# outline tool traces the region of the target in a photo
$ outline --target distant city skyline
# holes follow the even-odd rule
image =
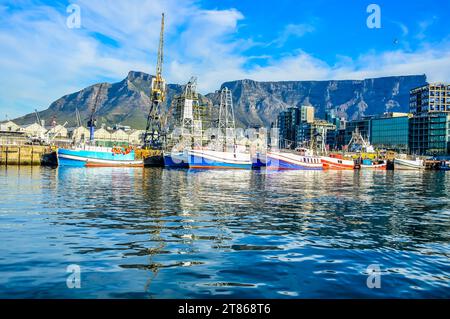
[[[87,86],[101,81],[116,82],[126,77],[128,71],[135,70],[154,74],[161,12],[166,14],[164,75],[170,83],[185,83],[192,74],[198,76],[201,94],[215,91],[223,82],[246,78],[261,81],[355,79],[395,75],[426,74],[429,81],[450,82],[450,3],[435,1],[416,1],[407,3],[400,1],[285,1],[256,1],[252,0],[196,1],[157,0],[141,1],[42,1],[32,0],[16,1],[4,0],[0,5],[0,82],[0,120],[17,117],[33,111],[46,109],[50,103],[62,96],[82,89]],[[369,4],[376,4],[380,9],[380,28],[369,28],[366,21],[372,12],[367,12]],[[78,9],[80,21],[71,20]]]

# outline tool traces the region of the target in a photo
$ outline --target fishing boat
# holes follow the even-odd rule
[[[178,151],[172,150],[174,151],[168,152],[164,151],[164,166],[170,168],[188,168],[189,166],[189,157],[188,150]]]
[[[438,169],[442,171],[449,171],[450,169],[450,162],[448,161],[442,160],[439,164]]]
[[[394,169],[397,170],[416,170],[423,169],[425,168],[423,160],[419,159],[412,160],[395,158],[394,161]]]
[[[163,154],[162,150],[160,150],[156,148],[152,149],[153,148],[145,148],[143,152],[143,162],[145,167],[164,167],[164,161]]]
[[[144,164],[142,160],[136,160],[134,150],[130,148],[123,148],[115,147],[111,148],[94,146],[77,147],[72,149],[64,148],[59,148],[57,152],[58,166],[90,167],[142,167]]]
[[[387,168],[387,162],[383,160],[379,160],[363,159],[360,165],[360,168],[363,169],[373,169],[386,170]]]
[[[348,170],[352,170],[355,168],[355,164],[353,160],[354,159],[346,159],[340,154],[331,154],[327,156],[321,156],[320,158],[324,169],[329,169]]]
[[[266,166],[266,155],[265,153],[257,152],[255,154],[251,156],[252,164],[252,168],[255,169],[261,169],[261,168]]]
[[[189,168],[206,168],[211,169],[215,168],[228,169],[252,169],[252,158],[250,153],[244,145],[238,145],[236,142],[236,133],[234,113],[232,101],[232,92],[225,86],[220,93],[219,117],[218,121],[217,136],[207,147],[198,146],[188,150],[188,156]]]
[[[197,77],[192,77],[183,87],[183,92],[179,95],[174,96],[169,112],[171,115],[171,123],[174,127],[172,132],[168,136],[163,154],[164,156],[164,166],[168,168],[189,168],[189,156],[188,151],[195,145],[201,145],[202,141],[203,128],[202,119],[202,109],[199,103],[199,97],[196,90],[197,84]]]
[[[251,158],[250,153],[240,152],[220,151],[212,150],[189,150],[188,153],[189,168],[193,168],[224,169],[252,169],[252,162]]]
[[[289,151],[273,151],[267,152],[267,161],[266,165],[269,170],[323,170],[323,165],[320,157],[314,156],[310,150],[303,148],[301,148],[291,152]]]

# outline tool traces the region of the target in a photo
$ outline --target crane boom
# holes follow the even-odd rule
[[[150,146],[154,148],[161,149],[162,145],[161,134],[163,124],[159,115],[161,103],[165,101],[166,85],[165,79],[162,76],[163,59],[164,33],[164,13],[162,13],[161,26],[157,59],[156,72],[155,77],[152,77],[150,97],[150,108],[147,119],[147,123],[144,138],[144,147],[148,147]]]
[[[165,81],[162,76],[163,59],[164,55],[163,56],[164,34],[164,13],[162,13],[160,36],[159,43],[157,60],[156,73],[155,78],[152,79],[152,100],[154,101],[163,102],[165,99]]]

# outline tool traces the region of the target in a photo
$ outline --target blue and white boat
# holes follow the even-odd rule
[[[265,153],[257,152],[252,156],[252,168],[255,169],[261,169],[261,168],[266,166],[266,155]]]
[[[267,152],[267,169],[272,170],[323,170],[323,165],[320,157],[312,155],[310,151],[305,149],[300,149],[300,150],[291,152],[285,151],[273,151]]]
[[[139,167],[143,166],[143,160],[136,160],[135,155],[135,151],[131,149],[99,147],[95,146],[83,146],[85,147],[72,148],[74,149],[59,148],[57,152],[58,165],[61,166],[86,167],[113,167],[118,166],[135,167]]]
[[[189,168],[205,169],[252,169],[252,162],[251,158],[250,153],[226,151],[204,150],[188,150],[189,158]]]
[[[178,151],[164,152],[164,166],[170,168],[189,168],[189,157],[188,152],[189,151],[186,150],[182,151]]]

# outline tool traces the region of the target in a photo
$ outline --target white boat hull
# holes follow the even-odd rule
[[[189,168],[203,168],[212,169],[216,168],[227,169],[252,169],[252,162],[250,153],[234,152],[227,152],[208,150],[190,150],[188,153]]]
[[[320,158],[316,156],[302,155],[292,153],[288,152],[277,152],[273,151],[267,153],[267,161],[266,168],[272,170],[323,170],[323,165]]]
[[[413,160],[399,159],[395,159],[394,162],[394,169],[397,170],[417,170],[424,169],[423,161],[421,160]]]

